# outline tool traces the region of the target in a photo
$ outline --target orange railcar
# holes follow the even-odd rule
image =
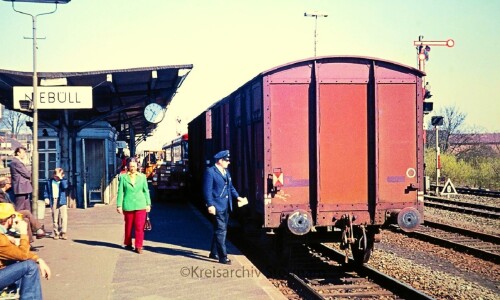
[[[380,227],[391,222],[397,222],[403,230],[414,230],[423,220],[423,106],[422,71],[393,62],[369,57],[327,56],[294,62],[271,69],[260,74],[211,107],[189,123],[190,151],[190,165],[195,187],[199,187],[204,168],[214,153],[223,149],[231,149],[231,173],[237,189],[250,200],[248,207],[254,216],[258,216],[263,227],[299,241],[338,239],[344,247],[350,246],[356,262],[367,262]]]

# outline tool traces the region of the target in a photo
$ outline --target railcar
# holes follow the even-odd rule
[[[195,191],[200,191],[203,172],[214,153],[223,149],[231,150],[231,173],[235,186],[240,193],[248,197],[249,203],[245,209],[267,232],[278,236],[280,241],[308,243],[323,241],[338,241],[344,249],[350,248],[355,261],[359,263],[367,262],[379,235],[380,228],[390,223],[398,223],[403,230],[412,231],[423,221],[423,100],[422,78],[425,74],[418,70],[398,63],[376,58],[351,56],[327,56],[301,60],[276,67],[261,73],[207,109],[188,124],[190,149],[189,162]]]
[[[188,182],[188,133],[182,135],[168,143],[166,143],[161,147],[166,159],[160,164],[159,164],[153,177],[153,181],[155,182],[157,198],[161,199],[165,198],[168,194],[171,196],[182,196],[187,188]]]

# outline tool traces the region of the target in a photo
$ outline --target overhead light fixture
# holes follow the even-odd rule
[[[312,12],[306,12],[305,11],[304,16],[313,17],[328,17],[328,14],[319,12],[318,11],[314,11]]]

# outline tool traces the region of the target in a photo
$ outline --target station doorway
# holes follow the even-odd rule
[[[85,202],[84,207],[92,206],[98,203],[103,203],[104,201],[103,193],[105,184],[106,172],[105,140],[101,139],[82,139],[83,168],[84,172],[83,182],[84,192],[84,198]]]

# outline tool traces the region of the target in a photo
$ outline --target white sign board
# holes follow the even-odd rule
[[[92,108],[92,86],[61,86],[51,87],[41,86],[37,88],[38,98],[37,109],[87,109]],[[15,86],[13,89],[13,105],[14,109],[20,109],[19,100],[26,100],[33,101],[33,87],[29,86]]]
[[[442,195],[456,195],[457,193],[455,188],[452,182],[451,183],[451,179],[448,179],[444,186],[443,187],[442,191],[439,193]]]
[[[124,141],[116,141],[116,147],[119,148],[127,148],[127,143]]]

